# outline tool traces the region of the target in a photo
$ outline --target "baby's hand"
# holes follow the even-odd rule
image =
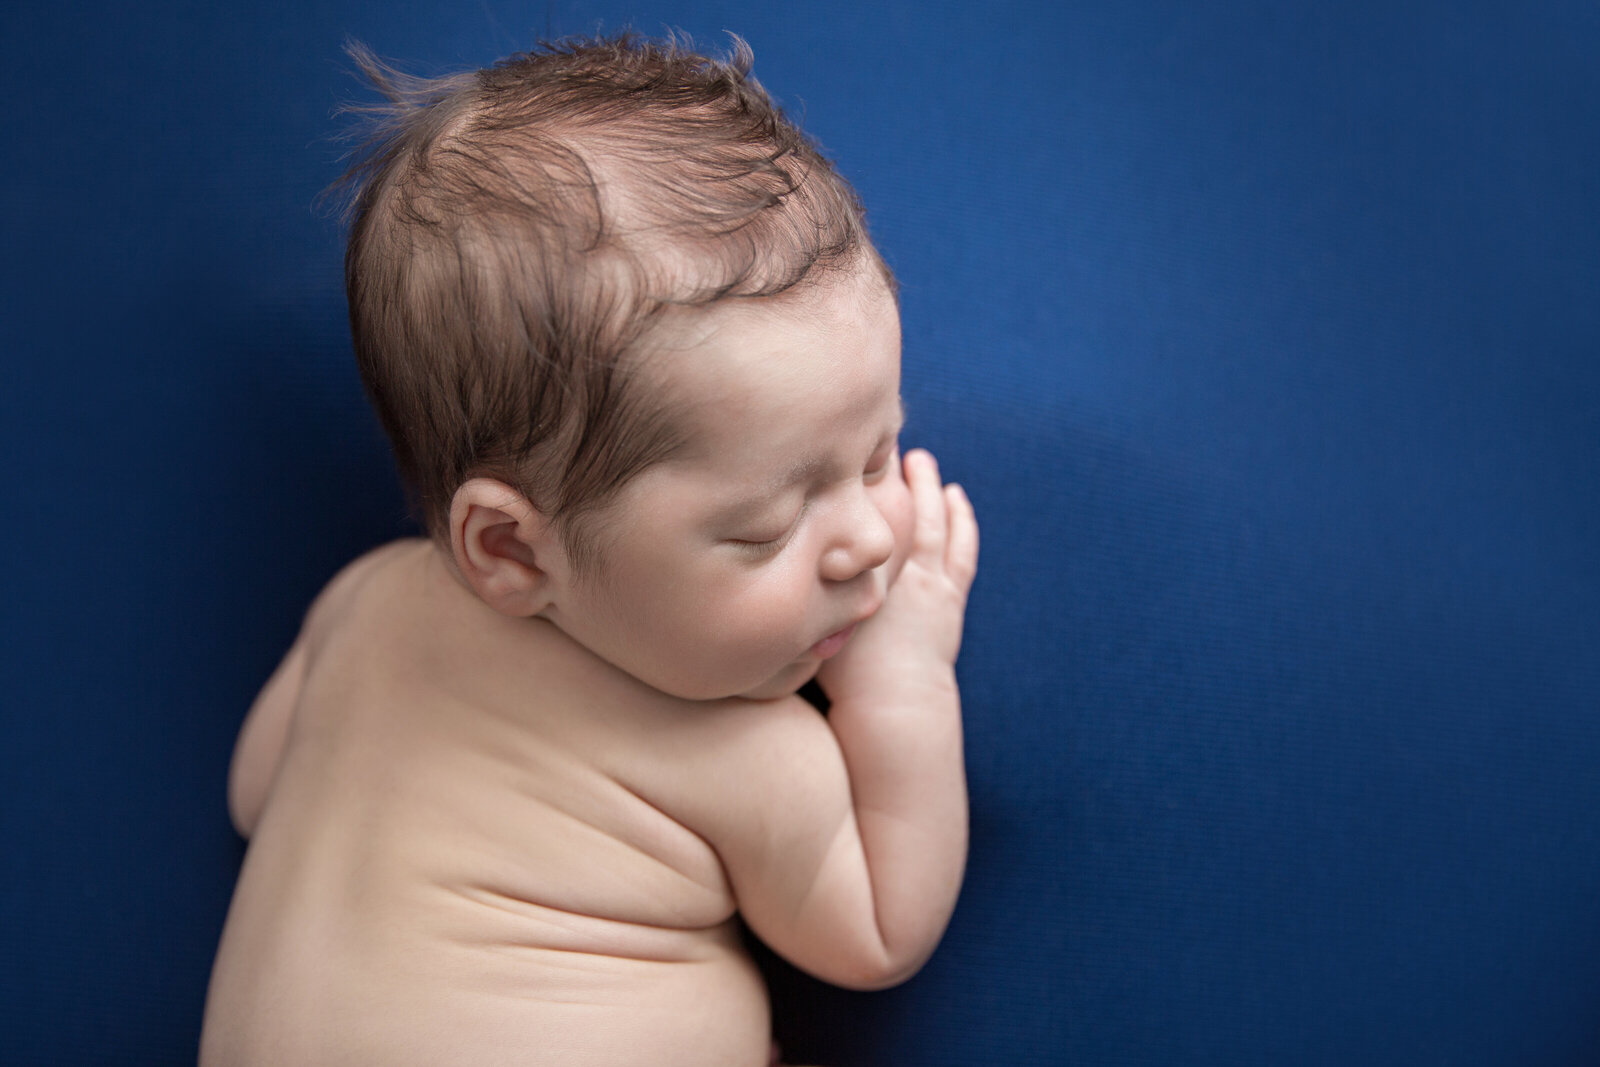
[[[909,554],[880,611],[862,624],[841,653],[823,665],[817,679],[831,700],[897,699],[928,685],[953,685],[953,665],[960,648],[967,595],[975,574],[978,550],[978,529],[972,505],[959,485],[942,485],[934,456],[920,448],[905,455],[902,468],[914,502],[915,522]]]

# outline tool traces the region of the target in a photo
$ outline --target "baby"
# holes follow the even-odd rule
[[[900,339],[894,281],[868,239],[854,193],[751,79],[744,42],[722,63],[666,45],[623,38],[556,45],[475,73],[425,82],[356,57],[392,101],[357,167],[346,282],[360,368],[431,535],[378,548],[332,579],[245,720],[230,773],[229,811],[249,845],[211,979],[200,1056],[203,1065],[498,1065],[764,1067],[773,1056],[765,985],[742,945],[740,921],[797,967],[850,989],[884,988],[914,974],[938,942],[958,895],[968,838],[960,711],[954,668],[978,546],[973,509],[924,451],[901,456]],[[814,677],[832,705],[824,717],[795,692]]]

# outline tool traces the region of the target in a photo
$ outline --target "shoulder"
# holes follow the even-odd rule
[[[348,595],[354,589],[395,568],[397,564],[416,561],[434,551],[433,543],[423,538],[404,538],[383,544],[363,554],[347,564],[328,582],[318,600]]]
[[[843,755],[825,717],[802,698],[793,697],[756,701],[739,699],[693,702],[664,698],[649,702],[646,746],[627,748],[630,766],[617,769],[648,798],[707,836],[731,819],[759,818],[770,803],[808,803],[845,786]]]
[[[302,634],[311,634],[335,625],[371,592],[391,587],[402,566],[418,561],[434,549],[430,541],[418,538],[408,538],[390,542],[368,551],[347,564],[328,581],[309,607],[302,630]]]

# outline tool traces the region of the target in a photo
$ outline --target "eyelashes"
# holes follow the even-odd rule
[[[753,539],[729,539],[729,543],[736,547],[740,552],[756,558],[775,555],[785,547],[801,523],[798,515],[778,534],[773,538]]]
[[[781,551],[787,541],[788,537],[766,541],[732,540],[728,542],[735,547],[741,554],[755,558],[765,558],[776,554]]]
[[[863,472],[863,478],[870,484],[874,483],[890,472],[891,468],[896,465],[899,452],[897,444],[880,460]]]
[[[777,555],[784,549],[800,527],[807,508],[803,505],[800,512],[778,533],[771,537],[739,538],[729,538],[725,541],[747,558],[758,560]],[[860,476],[868,486],[875,485],[898,470],[899,447],[896,443],[880,458],[875,456]]]

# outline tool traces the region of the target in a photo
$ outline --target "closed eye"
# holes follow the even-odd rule
[[[758,541],[741,539],[731,539],[727,542],[742,553],[755,557],[774,555],[781,551],[789,539],[789,535],[786,533],[780,537],[771,539]]]
[[[741,552],[756,557],[776,554],[788,543],[799,524],[799,515],[783,529],[769,537],[741,538],[731,538],[726,541]]]
[[[893,467],[898,455],[898,447],[894,446],[879,456],[874,457],[869,463],[863,474],[864,479],[869,482],[875,482],[883,477]]]

